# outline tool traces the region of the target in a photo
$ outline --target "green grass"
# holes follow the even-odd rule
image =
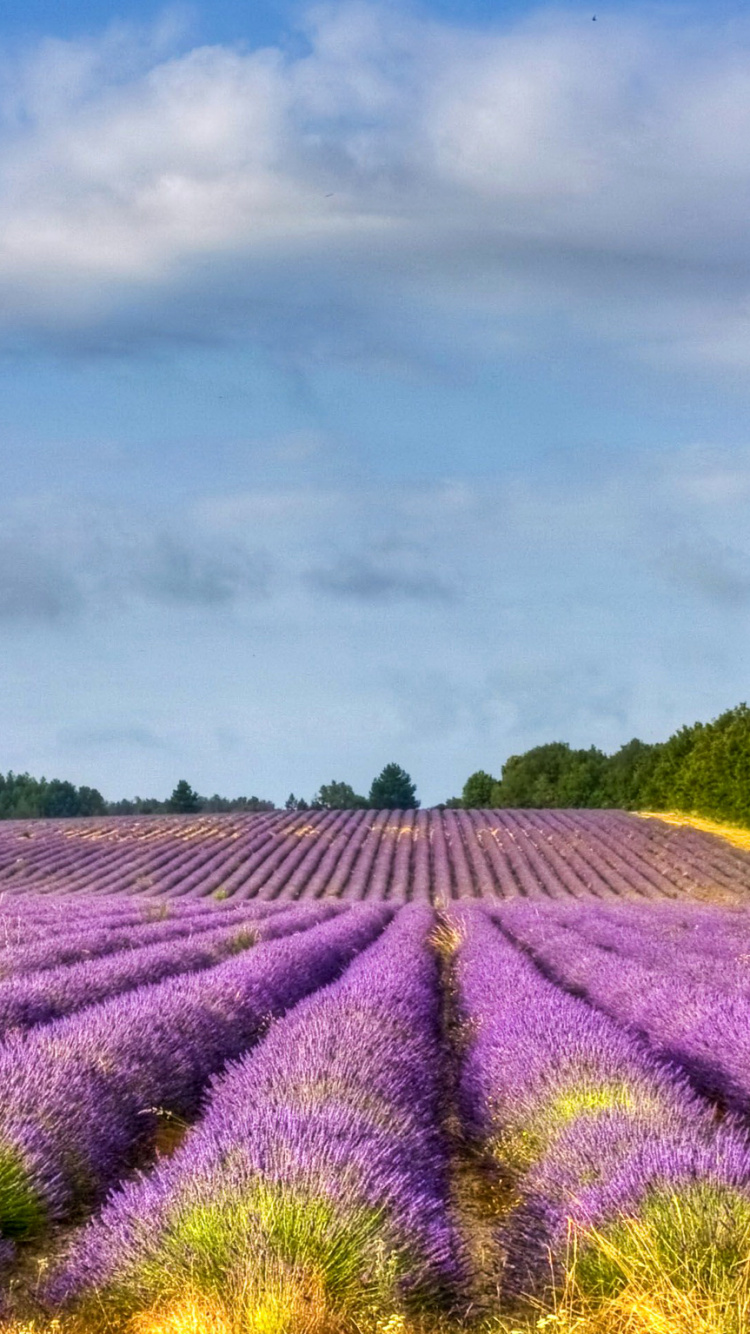
[[[332,1201],[284,1186],[259,1183],[244,1197],[231,1192],[179,1209],[157,1251],[106,1291],[94,1306],[81,1308],[77,1316],[86,1329],[126,1330],[145,1312],[181,1309],[187,1294],[194,1307],[223,1313],[233,1329],[263,1330],[263,1334],[285,1334],[302,1327],[292,1313],[300,1308],[323,1329],[357,1329],[364,1321],[374,1327],[378,1313],[393,1311],[399,1304],[398,1285],[409,1269],[409,1256],[390,1239],[382,1210],[339,1210]],[[101,1323],[106,1310],[108,1323]]]
[[[667,1278],[672,1286],[685,1292],[700,1291],[714,1294],[715,1301],[725,1300],[729,1305],[739,1277],[750,1265],[750,1199],[739,1192],[703,1180],[682,1186],[679,1191],[657,1190],[639,1211],[637,1220],[622,1219],[601,1232],[599,1244],[584,1246],[577,1259],[577,1282],[582,1293],[593,1299],[613,1298],[633,1279],[648,1289]]]
[[[46,1221],[46,1213],[43,1203],[32,1186],[21,1156],[18,1151],[9,1146],[0,1146],[0,1235],[13,1240],[24,1238],[42,1230]]]

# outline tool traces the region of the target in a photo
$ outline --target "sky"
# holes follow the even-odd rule
[[[407,768],[425,805],[448,799],[478,767],[498,775],[507,756],[552,739],[612,751],[636,735],[653,742],[695,719],[707,720],[750,696],[750,26],[744,4],[540,4],[479,0],[301,3],[267,0],[158,7],[145,0],[6,0],[0,15],[0,767],[97,786],[107,797],[167,795],[182,776],[204,794],[308,797],[334,778],[363,791],[387,762]]]

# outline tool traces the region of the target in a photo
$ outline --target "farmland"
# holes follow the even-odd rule
[[[227,816],[165,817],[0,822],[0,891],[4,894],[128,895],[142,899],[226,900],[339,898],[345,901],[368,900],[442,902],[464,897],[568,897],[572,895],[662,897],[707,896],[744,901],[750,888],[750,857],[741,849],[691,826],[614,811],[512,811],[410,810],[401,812],[364,810]]]
[[[0,1326],[16,1334],[446,1334],[552,1330],[741,1334],[750,1304],[750,851],[691,823],[607,811],[364,811],[7,822],[0,834]]]

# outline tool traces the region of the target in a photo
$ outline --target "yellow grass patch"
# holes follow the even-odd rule
[[[633,813],[640,818],[649,819],[657,819],[665,823],[680,826],[689,826],[721,837],[732,844],[750,852],[750,830],[733,824],[716,821],[705,817],[679,812],[651,812],[639,811]]]
[[[127,1327],[128,1334],[339,1334],[343,1334],[344,1327],[337,1313],[332,1310],[320,1284],[316,1284],[309,1275],[304,1278],[280,1273],[278,1283],[267,1282],[261,1293],[251,1283],[243,1290],[239,1288],[225,1299],[196,1295],[135,1316]]]

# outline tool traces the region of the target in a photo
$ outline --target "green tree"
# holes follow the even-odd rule
[[[368,800],[369,806],[376,809],[417,809],[420,804],[416,797],[416,787],[408,774],[397,763],[389,763],[372,782]]]
[[[498,806],[536,808],[557,807],[598,807],[606,804],[606,775],[607,757],[593,746],[588,750],[572,750],[568,743],[553,742],[533,748],[523,754],[509,757],[503,767],[500,782],[493,786],[490,796],[491,803]]]
[[[178,782],[169,799],[168,806],[171,813],[195,813],[201,809],[201,799],[186,780],[182,779]]]
[[[744,824],[750,824],[750,709],[743,703],[694,731],[692,742],[673,778],[670,804],[677,809]]]
[[[79,806],[79,812],[80,816],[97,816],[106,814],[106,804],[102,795],[97,789],[82,786],[78,788]]]
[[[492,794],[497,780],[484,770],[478,770],[468,778],[462,790],[461,804],[465,809],[480,808],[489,808],[492,804]]]
[[[7,818],[19,819],[32,818],[62,818],[106,814],[106,805],[102,796],[96,789],[85,787],[78,788],[69,781],[56,779],[50,780],[34,778],[27,773],[17,775],[11,771],[6,775],[0,774],[0,819]]]
[[[645,809],[645,794],[652,781],[662,747],[633,738],[607,759],[605,784],[608,805],[620,809]]]
[[[341,781],[332,781],[331,783],[322,785],[313,799],[313,805],[323,809],[331,810],[336,809],[358,809],[365,808],[368,804],[367,799],[357,794],[349,784]]]
[[[41,814],[45,817],[53,818],[84,816],[105,813],[105,805],[101,794],[95,789],[84,787],[78,789],[71,782],[55,779],[45,784],[41,799]]]
[[[679,729],[663,743],[657,745],[654,765],[644,783],[639,798],[639,809],[666,810],[680,805],[677,793],[680,775],[703,731],[704,725],[698,722],[691,726],[687,725]]]

